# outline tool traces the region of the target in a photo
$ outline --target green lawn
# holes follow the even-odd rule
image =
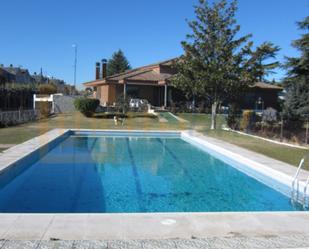
[[[0,128],[0,144],[17,144],[27,140],[31,138],[42,134],[52,129],[57,128],[70,128],[99,129],[137,129],[148,130],[153,129],[157,130],[176,129],[188,129],[188,124],[184,123],[174,122],[161,123],[158,118],[142,117],[138,117],[126,119],[123,126],[119,125],[117,127],[114,123],[113,119],[100,118],[96,117],[92,118],[87,118],[80,114],[76,112],[76,113],[64,115],[58,115],[58,116],[36,122],[29,123],[17,126],[5,128]]]
[[[170,123],[178,124],[180,122],[168,112],[159,112],[158,115],[163,118],[165,119]]]
[[[69,115],[61,115],[48,119],[13,127],[5,128],[0,129],[0,144],[17,144],[44,133],[55,128],[74,128],[97,129],[137,129],[148,130],[152,129],[156,130],[177,129],[195,129],[207,135],[248,149],[268,156],[288,163],[293,165],[297,165],[299,161],[305,154],[309,154],[309,150],[303,150],[275,144],[261,140],[231,132],[221,130],[221,126],[225,124],[225,118],[222,116],[218,116],[217,123],[217,131],[212,131],[209,129],[210,125],[210,115],[200,114],[178,114],[178,116],[189,121],[188,123],[171,121],[161,123],[158,118],[142,117],[138,117],[126,119],[124,125],[115,126],[113,119],[99,118],[86,118],[77,112]],[[309,170],[309,163],[307,160],[305,167]]]
[[[295,166],[299,163],[300,159],[306,155],[309,155],[309,149],[299,149],[272,143],[258,139],[231,132],[223,130],[219,128],[225,123],[225,118],[222,116],[218,116],[217,125],[218,130],[214,131],[210,131],[210,115],[190,114],[179,114],[179,116],[190,121],[192,127],[201,132],[209,136],[231,143],[255,152],[260,153],[278,160],[283,161]],[[305,168],[309,171],[309,161],[307,160],[305,164]]]

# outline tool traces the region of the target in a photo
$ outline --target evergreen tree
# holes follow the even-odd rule
[[[237,1],[235,0],[228,4],[226,0],[221,0],[211,5],[205,0],[200,0],[199,5],[195,7],[196,20],[190,21],[189,24],[192,32],[182,44],[185,54],[177,63],[176,68],[180,69],[176,75],[172,80],[173,85],[178,88],[184,90],[188,90],[191,95],[199,95],[212,103],[212,116],[211,129],[216,129],[216,114],[219,103],[227,99],[236,99],[254,79],[252,71],[253,65],[250,55],[251,51],[252,42],[249,42],[250,35],[239,37],[240,26],[236,24],[235,15],[237,8]]]
[[[269,75],[274,73],[273,69],[276,69],[280,65],[278,61],[274,61],[270,62],[271,59],[275,59],[277,54],[280,49],[277,45],[276,47],[272,42],[264,42],[253,51],[251,59],[254,65],[253,68],[254,77],[256,78],[256,81],[265,81],[265,76]],[[264,63],[266,61],[269,63]]]
[[[194,71],[198,70],[199,69],[194,67],[198,66],[198,64],[191,56],[190,54],[186,54],[186,56],[183,56],[179,59],[174,62],[173,67],[178,73],[171,78],[172,84],[177,88],[183,92],[188,100],[192,98],[193,106],[195,106],[195,99],[204,95],[202,94],[205,94],[204,90],[204,85],[194,73]]]
[[[110,76],[116,74],[121,73],[129,69],[131,69],[130,63],[129,63],[122,50],[117,50],[119,51],[114,52],[111,59],[108,60],[107,67],[107,76]]]
[[[300,39],[294,41],[292,45],[300,51],[300,57],[296,58],[288,58],[285,66],[288,70],[287,76],[285,79],[284,84],[287,92],[284,111],[288,118],[292,120],[299,120],[305,115],[309,115],[309,32],[308,34],[309,26],[309,15],[306,19],[301,22],[298,22],[298,27],[307,32],[302,35]]]

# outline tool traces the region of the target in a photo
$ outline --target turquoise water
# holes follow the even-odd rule
[[[33,164],[28,166],[16,176],[10,172],[0,175],[0,212],[99,212],[106,213],[129,212],[197,212],[230,211],[291,211],[300,209],[291,204],[289,198],[248,176],[179,138],[146,138],[70,136]]]

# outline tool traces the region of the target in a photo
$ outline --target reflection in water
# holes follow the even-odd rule
[[[181,212],[222,211],[248,211],[301,210],[289,202],[288,198],[220,161],[208,154],[179,139],[167,138],[141,138],[77,136],[72,136],[64,141],[35,163],[23,164],[23,171],[15,169],[6,174],[2,174],[0,178],[0,212]]]

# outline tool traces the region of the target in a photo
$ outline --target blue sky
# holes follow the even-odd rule
[[[94,79],[94,62],[104,58],[109,58],[114,51],[120,48],[124,51],[132,66],[136,67],[178,56],[183,52],[180,43],[189,31],[185,20],[194,18],[193,6],[197,0],[90,0],[10,0],[1,2],[1,10],[0,21],[2,28],[0,43],[0,63],[5,64],[21,65],[33,72],[38,72],[43,66],[43,72],[48,75],[64,79],[69,83],[73,83],[73,69],[74,51],[72,47],[73,42],[78,44],[78,60],[77,81],[79,85],[83,82]],[[300,21],[308,14],[309,6],[309,0],[239,0],[239,9],[237,15],[238,22],[241,26],[241,34],[253,33],[253,42],[258,45],[264,41],[271,41],[282,48],[278,57],[281,62],[284,57],[297,55],[297,51],[290,46],[291,40],[297,39],[301,33],[295,25],[296,21]],[[284,73],[279,70],[278,74],[269,78],[281,79]]]

